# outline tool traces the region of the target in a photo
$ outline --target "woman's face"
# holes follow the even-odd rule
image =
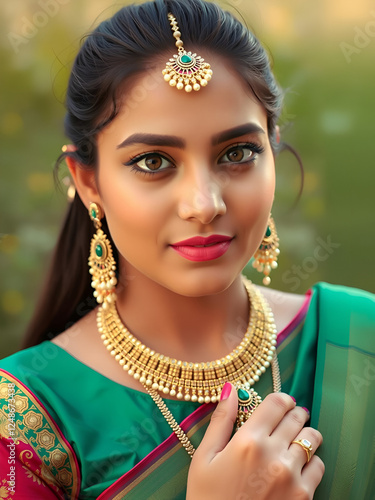
[[[139,78],[127,95],[131,96],[115,119],[98,137],[98,187],[102,204],[113,240],[119,252],[121,272],[128,276],[141,275],[178,294],[189,296],[200,296],[220,292],[232,284],[256,250],[264,235],[273,200],[275,183],[273,155],[268,137],[266,112],[247,88],[243,80],[218,57],[207,56],[213,71],[213,76],[207,87],[189,94],[171,87],[163,79],[160,68]],[[186,241],[198,237],[205,238],[200,240]]]

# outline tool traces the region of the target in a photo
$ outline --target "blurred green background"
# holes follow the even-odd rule
[[[284,113],[280,122],[283,138],[297,149],[303,160],[306,180],[304,194],[296,208],[291,210],[299,185],[298,165],[290,153],[283,153],[277,160],[277,192],[273,214],[279,231],[281,253],[278,270],[272,272],[272,286],[286,291],[302,293],[319,280],[362,288],[374,292],[373,259],[375,252],[374,217],[375,154],[374,122],[375,56],[375,7],[370,0],[360,0],[354,3],[335,0],[313,2],[254,0],[218,1],[227,9],[241,14],[272,54],[276,76],[286,92]],[[0,351],[1,358],[18,349],[25,327],[32,313],[66,205],[66,193],[55,190],[52,173],[54,162],[66,140],[63,133],[64,95],[70,67],[83,35],[128,2],[113,3],[109,0],[13,0],[0,3]],[[262,281],[250,270],[255,282]]]

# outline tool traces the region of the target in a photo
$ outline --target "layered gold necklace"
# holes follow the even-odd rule
[[[181,400],[203,403],[218,402],[224,382],[232,382],[237,389],[239,405],[237,424],[237,429],[246,421],[260,403],[261,398],[252,387],[269,366],[272,365],[273,388],[276,393],[282,389],[276,353],[276,329],[272,311],[262,295],[245,276],[243,281],[248,295],[250,307],[248,326],[242,341],[232,352],[223,358],[207,362],[191,362],[174,359],[159,353],[147,347],[128,330],[119,317],[115,303],[108,304],[108,308],[99,307],[97,318],[98,329],[105,346],[128,374],[140,382],[151,396],[190,455],[194,454],[194,449],[187,437],[178,425],[158,393],[171,396]]]

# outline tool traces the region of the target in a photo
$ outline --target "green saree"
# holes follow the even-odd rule
[[[181,500],[185,498],[187,473],[191,460],[148,395],[122,386],[91,369],[51,342],[47,341],[0,361],[0,498],[13,498],[14,494],[9,487],[9,451],[15,442],[15,498],[72,498]],[[324,442],[318,453],[326,464],[326,472],[314,498],[318,500],[353,499],[369,500],[375,497],[374,435],[375,395],[375,300],[373,295],[357,290],[320,283],[306,297],[305,304],[293,320],[278,336],[278,351],[283,391],[295,396],[298,404],[311,409],[311,425],[322,431]],[[202,438],[215,405],[166,400],[168,407],[196,447]],[[272,391],[271,373],[269,369],[254,387],[262,397]],[[14,429],[10,420],[10,396],[15,410]]]

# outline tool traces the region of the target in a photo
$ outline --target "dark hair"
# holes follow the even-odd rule
[[[65,133],[76,147],[76,151],[62,154],[57,161],[57,167],[66,155],[73,156],[85,169],[95,169],[97,164],[96,136],[119,113],[118,92],[123,92],[129,79],[143,72],[162,54],[171,54],[175,48],[167,14],[172,11],[178,22],[186,47],[202,48],[226,58],[247,83],[267,113],[268,132],[273,150],[277,153],[276,126],[281,110],[282,93],[272,73],[267,53],[255,36],[231,14],[222,10],[218,5],[200,0],[157,0],[137,5],[124,6],[111,18],[101,23],[85,40],[74,62],[67,90],[66,103]],[[95,229],[80,198],[76,195],[68,210],[53,256],[48,276],[34,315],[25,336],[23,347],[34,345],[46,339],[51,339],[95,307],[87,264],[90,241]],[[104,229],[110,237],[104,219]]]

